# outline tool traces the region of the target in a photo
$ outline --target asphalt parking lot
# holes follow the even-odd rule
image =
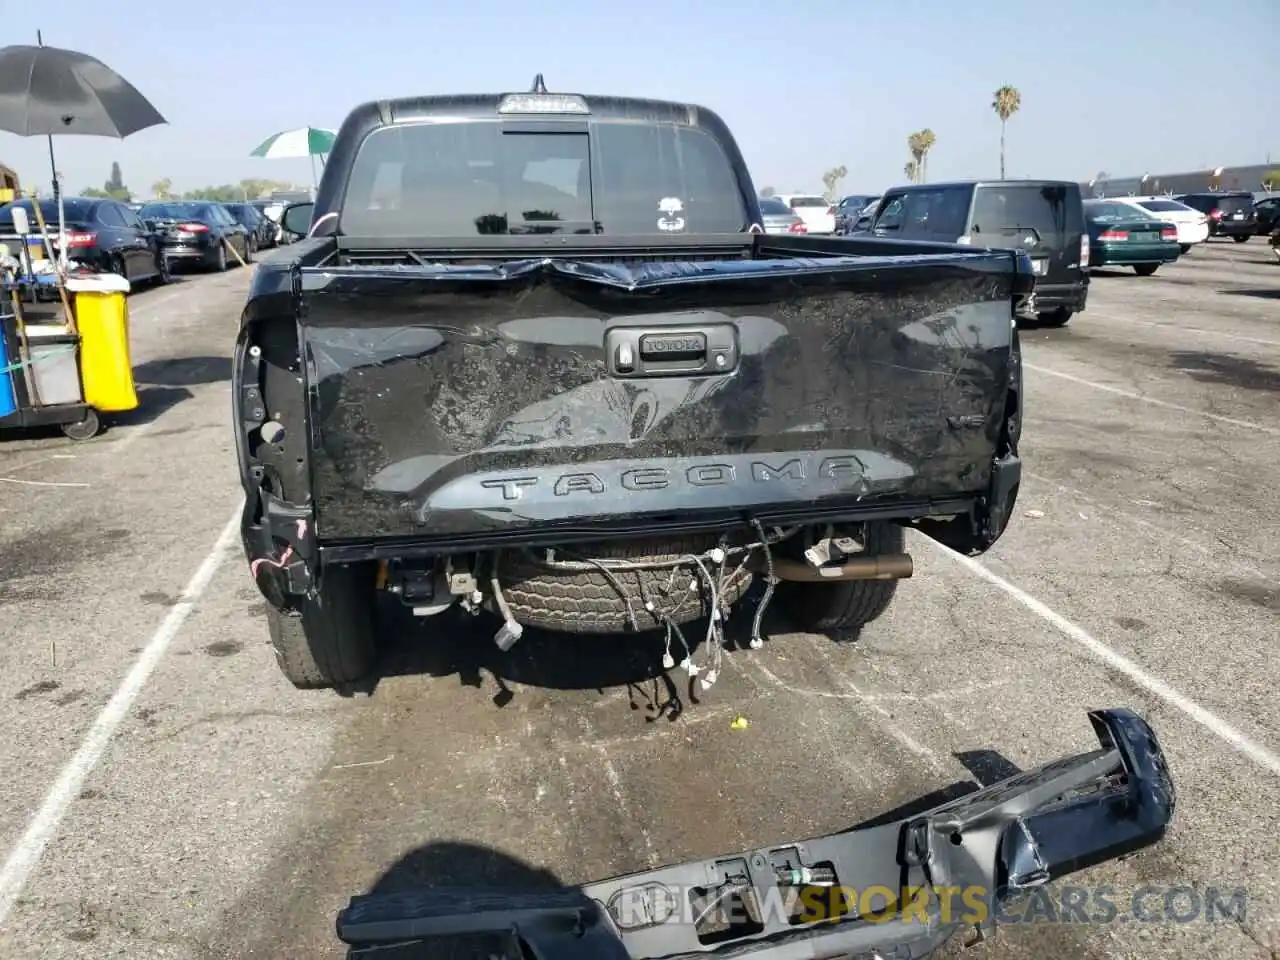
[[[1161,734],[1180,791],[1175,827],[1158,848],[1072,878],[1072,884],[1111,887],[1119,903],[1148,885],[1247,891],[1246,917],[1142,920],[1010,926],[966,958],[1036,958],[1275,958],[1280,950],[1280,660],[1272,655],[1280,635],[1280,491],[1280,267],[1259,239],[1247,244],[1211,243],[1147,279],[1120,272],[1095,278],[1087,310],[1063,329],[1024,332],[1029,402],[1023,449],[1028,468],[1012,528],[982,562],[963,561],[916,536],[916,572],[888,614],[852,644],[776,630],[763,650],[735,652],[712,692],[672,702],[651,651],[608,640],[577,644],[527,637],[504,657],[481,635],[437,638],[391,623],[385,675],[367,697],[295,692],[278,673],[233,525],[240,501],[229,421],[229,353],[249,270],[194,277],[132,298],[133,345],[143,408],[88,444],[40,435],[0,446],[0,852],[0,957],[337,958],[331,919],[350,894],[420,881],[572,882],[841,829],[932,793],[1095,746],[1084,711],[1095,706],[1132,706]]]

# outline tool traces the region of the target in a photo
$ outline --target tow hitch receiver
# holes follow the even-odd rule
[[[830,957],[917,960],[933,952],[964,927],[983,938],[993,930],[998,903],[1068,874],[1145,848],[1161,840],[1175,812],[1175,789],[1156,736],[1146,722],[1128,709],[1107,709],[1088,714],[1100,747],[1011,777],[913,817],[822,837],[666,867],[559,890],[435,888],[353,898],[337,919],[338,936],[355,949],[419,943],[426,956],[432,941],[443,947],[478,936],[492,936],[505,946],[486,945],[485,957],[614,960],[689,960],[712,953],[772,960]],[[962,892],[964,910],[951,902]]]

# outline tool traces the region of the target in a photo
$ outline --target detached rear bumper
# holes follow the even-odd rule
[[[724,957],[788,960],[829,956],[915,960],[933,952],[964,926],[990,930],[1000,901],[1065,875],[1151,845],[1162,838],[1175,810],[1175,790],[1155,733],[1137,714],[1117,708],[1089,713],[1100,748],[1028,771],[911,818],[820,838],[672,866],[551,892],[437,888],[392,895],[355,897],[338,917],[338,936],[352,946],[401,944],[426,938],[463,938],[487,933],[508,938],[515,956],[625,960]]]

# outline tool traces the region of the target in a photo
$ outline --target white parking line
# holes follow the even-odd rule
[[[1130,399],[1196,416],[1207,418],[1216,421],[1273,435],[1280,436],[1280,429],[1253,422],[1223,416],[1148,397],[1137,393],[1097,382],[1063,372],[1028,363],[1024,360],[1022,364],[1024,368],[1043,374],[1060,378],[1081,385]]]
[[[1219,337],[1259,345],[1280,347],[1280,341],[1248,337],[1211,329],[1185,326],[1177,323],[1164,323],[1142,320],[1134,318],[1107,314],[1104,322],[1111,323],[1116,322],[1147,326],[1176,333],[1191,333]]]
[[[977,561],[930,540],[930,544],[966,569],[995,586],[1078,644],[1107,666],[1176,709],[1235,749],[1240,754],[1272,773],[1280,777],[1280,756],[1148,672],[1143,668],[1029,594]]]
[[[39,861],[48,843],[55,835],[71,804],[79,794],[86,780],[100,760],[113,736],[196,604],[207,589],[237,533],[242,507],[238,507],[182,592],[181,598],[169,611],[114,694],[95,720],[76,753],[65,766],[23,834],[0,869],[0,926],[4,923]]]

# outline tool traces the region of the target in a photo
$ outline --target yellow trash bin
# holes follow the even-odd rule
[[[67,288],[74,298],[73,307],[80,336],[81,373],[85,403],[101,412],[121,412],[136,409],[139,404],[135,388],[129,347],[127,294],[130,288],[129,281],[116,275],[101,274],[67,279]]]

